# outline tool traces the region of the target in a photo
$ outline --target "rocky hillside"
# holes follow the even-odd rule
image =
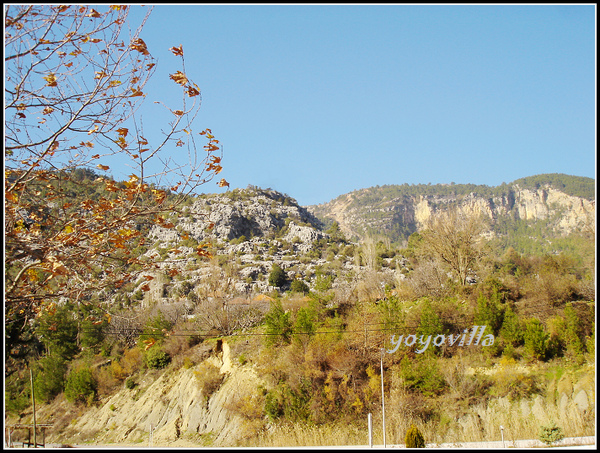
[[[146,255],[161,255],[160,268],[178,269],[187,281],[166,279],[163,271],[158,271],[150,285],[152,290],[144,295],[146,300],[172,301],[174,295],[180,293],[184,284],[193,287],[208,280],[216,269],[208,264],[198,261],[193,249],[199,244],[208,244],[218,261],[221,291],[229,293],[229,298],[240,297],[250,298],[274,289],[267,280],[274,265],[278,265],[287,273],[288,284],[297,279],[307,283],[310,289],[314,288],[318,272],[335,261],[338,273],[358,275],[364,269],[356,255],[358,246],[367,236],[384,237],[402,243],[411,234],[425,227],[429,217],[454,204],[467,213],[484,214],[496,236],[541,236],[533,239],[545,244],[548,239],[579,231],[594,230],[595,216],[594,181],[588,178],[563,177],[553,178],[548,174],[496,187],[468,185],[449,185],[387,186],[364,189],[343,195],[328,203],[316,206],[300,207],[293,198],[270,189],[252,187],[242,190],[236,189],[223,194],[206,194],[190,200],[180,214],[173,213],[171,220],[176,226],[169,229],[154,225],[147,236],[152,244]],[[326,231],[333,222],[337,222],[345,238],[333,238]],[[577,190],[565,183],[578,181]]]
[[[363,189],[342,195],[327,203],[308,207],[312,213],[327,222],[337,221],[347,237],[357,240],[369,235],[390,237],[394,241],[404,241],[411,234],[423,228],[431,216],[451,205],[457,205],[460,210],[470,213],[480,213],[489,219],[492,230],[497,233],[518,228],[519,222],[536,222],[543,225],[545,233],[558,236],[591,228],[595,222],[595,183],[593,179],[561,175],[540,175],[495,187],[453,184],[449,185],[411,185],[385,186]]]
[[[347,235],[356,238],[378,231],[403,237],[423,227],[430,215],[456,202],[464,211],[485,213],[500,233],[521,222],[542,222],[558,235],[595,225],[595,199],[556,184],[523,180],[498,188],[471,186],[400,186],[366,189],[348,194],[319,207],[303,208],[289,196],[255,187],[192,198],[168,219],[174,228],[151,227],[146,245],[135,253],[158,256],[156,270],[139,272],[138,281],[94,296],[98,304],[109,308],[113,318],[104,328],[105,339],[98,353],[82,350],[69,366],[82,363],[97,377],[98,391],[92,404],[69,404],[62,394],[38,408],[38,423],[53,423],[48,443],[135,446],[210,447],[237,446],[273,432],[279,425],[267,418],[275,414],[287,427],[284,415],[277,413],[277,400],[301,409],[314,408],[316,416],[337,421],[336,431],[348,425],[343,417],[377,401],[371,383],[379,388],[378,375],[369,376],[368,365],[378,366],[380,352],[368,327],[391,321],[401,312],[418,324],[425,310],[418,306],[417,288],[431,294],[427,265],[410,270],[411,262],[395,250],[377,250],[374,240],[350,241],[331,223],[335,219]],[[551,416],[564,422],[567,433],[587,432],[595,413],[594,366],[554,374],[534,367],[519,368],[522,348],[503,358],[470,356],[462,371],[456,364],[466,357],[439,357],[439,370],[431,381],[439,395],[424,397],[418,387],[408,387],[417,359],[404,369],[403,360],[387,357],[389,370],[403,377],[390,379],[390,427],[406,422],[406,408],[450,408],[440,419],[459,420],[450,439],[497,439],[497,424],[507,425],[516,416],[528,436]],[[524,280],[521,291],[510,291],[523,319],[531,314],[559,315],[566,300],[575,301],[586,330],[596,293],[584,294],[587,282],[570,280],[559,272]],[[315,324],[323,329],[314,338],[299,336],[292,342],[275,346],[264,341],[265,318],[275,297],[286,304],[282,319],[293,315],[294,327],[315,301]],[[439,309],[450,328],[460,332],[475,315],[475,292],[471,299],[445,298]],[[408,283],[407,300],[400,305],[388,305],[385,288],[405,279]],[[336,387],[341,401],[353,408],[330,413],[327,396]],[[539,289],[548,282],[571,287],[567,297],[550,284],[547,299],[538,299]],[[31,423],[31,410],[23,408],[6,423]],[[173,360],[160,370],[150,351],[160,350]],[[276,265],[284,271],[287,280],[276,284],[269,277]],[[194,250],[202,244],[214,255],[210,260],[200,259]],[[172,335],[153,322],[158,319],[177,327]],[[145,339],[146,328],[158,333],[157,345]],[[432,425],[428,435],[449,432],[447,426]],[[290,291],[293,281],[306,285],[307,291]],[[336,329],[344,328],[351,335],[329,336]],[[293,386],[301,382],[311,382],[310,391]],[[469,319],[450,315],[460,310],[465,311]],[[347,397],[354,388],[363,400]],[[391,431],[395,439],[403,439],[402,430]],[[459,407],[466,397],[474,399],[465,407]],[[514,386],[519,398],[508,397]]]
[[[268,283],[268,277],[275,263],[286,271],[289,281],[298,278],[309,281],[314,277],[315,269],[324,263],[318,248],[319,241],[330,236],[323,231],[323,224],[312,214],[291,198],[276,191],[253,188],[234,190],[222,195],[213,194],[201,196],[184,209],[184,214],[170,219],[177,227],[169,229],[155,226],[148,233],[153,245],[146,253],[151,254],[165,253],[161,267],[176,267],[185,271],[187,278],[193,281],[206,280],[206,273],[211,271],[210,266],[205,263],[198,272],[190,272],[190,267],[196,263],[196,258],[190,245],[209,244],[213,255],[217,256],[221,267],[226,264],[237,294],[246,296],[271,290]],[[164,292],[162,284],[157,293]],[[152,283],[161,285],[160,279]]]

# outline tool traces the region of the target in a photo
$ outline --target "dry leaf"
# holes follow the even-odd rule
[[[168,50],[170,50],[172,51],[174,55],[179,56],[183,56],[183,52],[182,45],[178,46],[180,47],[173,47]]]
[[[169,77],[177,83],[181,85],[185,85],[189,82],[188,81],[187,77],[181,71],[177,71],[175,74],[171,74]]]

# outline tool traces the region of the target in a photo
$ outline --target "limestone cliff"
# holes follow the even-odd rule
[[[451,205],[456,205],[463,213],[482,214],[489,219],[492,231],[499,231],[499,225],[518,221],[545,222],[547,229],[557,235],[562,235],[594,228],[595,222],[595,197],[585,197],[571,194],[550,184],[527,185],[517,182],[494,188],[483,186],[464,185],[410,186],[386,186],[359,190],[339,197],[327,203],[309,207],[310,211],[321,219],[337,222],[348,238],[361,239],[368,235],[381,235],[391,237],[395,240],[404,240],[412,233],[424,228],[431,216]],[[593,185],[593,179],[586,182]]]

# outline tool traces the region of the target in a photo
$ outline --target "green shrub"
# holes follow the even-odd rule
[[[136,387],[137,384],[133,378],[130,377],[126,379],[125,383],[125,387],[130,390]]]
[[[290,288],[292,292],[307,294],[309,293],[309,288],[307,284],[303,281],[298,279],[295,279],[291,284]]]
[[[287,383],[282,382],[268,392],[265,396],[264,412],[272,420],[284,418],[292,422],[309,422],[311,419],[311,411],[310,404],[313,393],[309,379],[303,377],[298,384],[296,389],[292,389]]]
[[[548,336],[543,325],[539,320],[534,318],[527,321],[526,328],[524,336],[525,350],[530,357],[536,359],[544,359],[546,355],[548,344]]]
[[[405,437],[405,444],[406,448],[425,448],[425,442],[423,436],[416,426],[413,423],[408,430]]]
[[[68,401],[74,402],[78,401],[87,402],[89,406],[96,396],[97,386],[97,382],[89,368],[82,365],[81,367],[74,369],[68,374],[65,385],[65,395]]]
[[[274,263],[268,280],[269,285],[275,287],[280,287],[284,286],[287,281],[287,276],[284,270],[276,263]]]
[[[65,377],[67,369],[67,363],[61,355],[56,355],[52,354],[41,359],[36,363],[34,371],[34,385],[36,400],[48,402],[65,389]]]
[[[145,357],[146,364],[148,368],[159,369],[166,367],[171,361],[171,356],[166,352],[158,347],[155,346],[151,348],[146,352]]]
[[[420,391],[424,396],[430,396],[440,394],[446,386],[445,378],[440,371],[437,361],[431,357],[421,357],[410,360],[408,356],[404,356],[400,364],[400,374],[407,388]]]
[[[283,308],[280,300],[275,300],[271,305],[270,311],[265,316],[265,335],[265,341],[268,347],[281,341],[289,344],[291,340],[292,330],[292,323],[290,317],[290,312],[285,312]]]
[[[539,438],[540,440],[548,445],[550,445],[563,439],[564,435],[562,430],[553,420],[547,425],[540,427]]]
[[[505,311],[502,326],[499,333],[506,343],[516,347],[521,345],[523,341],[523,329],[524,331],[523,323],[509,305]]]

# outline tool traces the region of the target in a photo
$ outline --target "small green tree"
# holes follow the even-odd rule
[[[506,343],[516,347],[521,345],[523,341],[524,328],[518,316],[509,305],[505,311],[502,326],[500,330],[500,336],[504,339]]]
[[[72,303],[67,303],[63,305],[50,304],[43,310],[37,321],[36,333],[44,344],[48,355],[52,355],[56,357],[61,357],[69,361],[80,350],[77,344],[78,330],[77,321],[73,315],[74,308]]]
[[[564,310],[565,322],[565,345],[568,353],[573,357],[579,358],[583,355],[584,349],[584,345],[582,339],[581,340],[582,335],[581,322],[571,303],[567,303]]]
[[[310,308],[303,307],[298,310],[294,327],[294,340],[306,347],[311,337],[315,332],[315,317],[316,319],[315,311]]]
[[[160,312],[148,321],[138,339],[138,345],[143,348],[146,348],[148,344],[156,342],[160,344],[166,338],[166,334],[173,326],[170,321],[166,320],[162,312]]]
[[[292,331],[292,325],[289,312],[284,311],[280,300],[276,300],[271,303],[271,307],[269,311],[265,316],[265,325],[266,341],[267,345],[273,345],[280,341],[290,344]]]
[[[544,327],[538,319],[530,319],[526,324],[526,328],[524,336],[525,350],[530,357],[539,360],[544,358],[547,352],[548,340],[548,335],[545,331]]]
[[[486,297],[482,292],[478,297],[477,302],[477,312],[475,318],[475,323],[478,325],[486,325],[493,334],[497,335],[502,325],[504,315],[498,292],[495,289],[490,298]]]
[[[277,288],[281,287],[285,285],[287,281],[287,276],[284,270],[276,263],[274,263],[268,280],[269,285]]]
[[[293,292],[299,293],[308,294],[310,290],[308,286],[304,281],[297,279],[296,279],[291,283],[290,290]]]
[[[539,439],[546,444],[550,445],[563,439],[564,435],[562,429],[557,425],[555,421],[551,421],[546,425],[540,427],[539,435]]]
[[[145,357],[145,361],[148,368],[157,369],[161,369],[166,367],[171,361],[171,356],[157,345],[154,345],[146,352]]]
[[[406,448],[425,448],[425,443],[424,438],[418,428],[412,423],[406,434],[405,439],[405,444]]]
[[[67,362],[61,355],[55,354],[44,357],[37,361],[34,367],[34,385],[36,400],[45,402],[49,402],[57,395],[64,390],[65,384],[65,377],[67,370]]]
[[[97,386],[97,382],[89,368],[84,366],[79,367],[74,369],[68,374],[65,385],[65,395],[68,401],[73,402],[79,401],[84,402],[90,405],[96,396]]]

